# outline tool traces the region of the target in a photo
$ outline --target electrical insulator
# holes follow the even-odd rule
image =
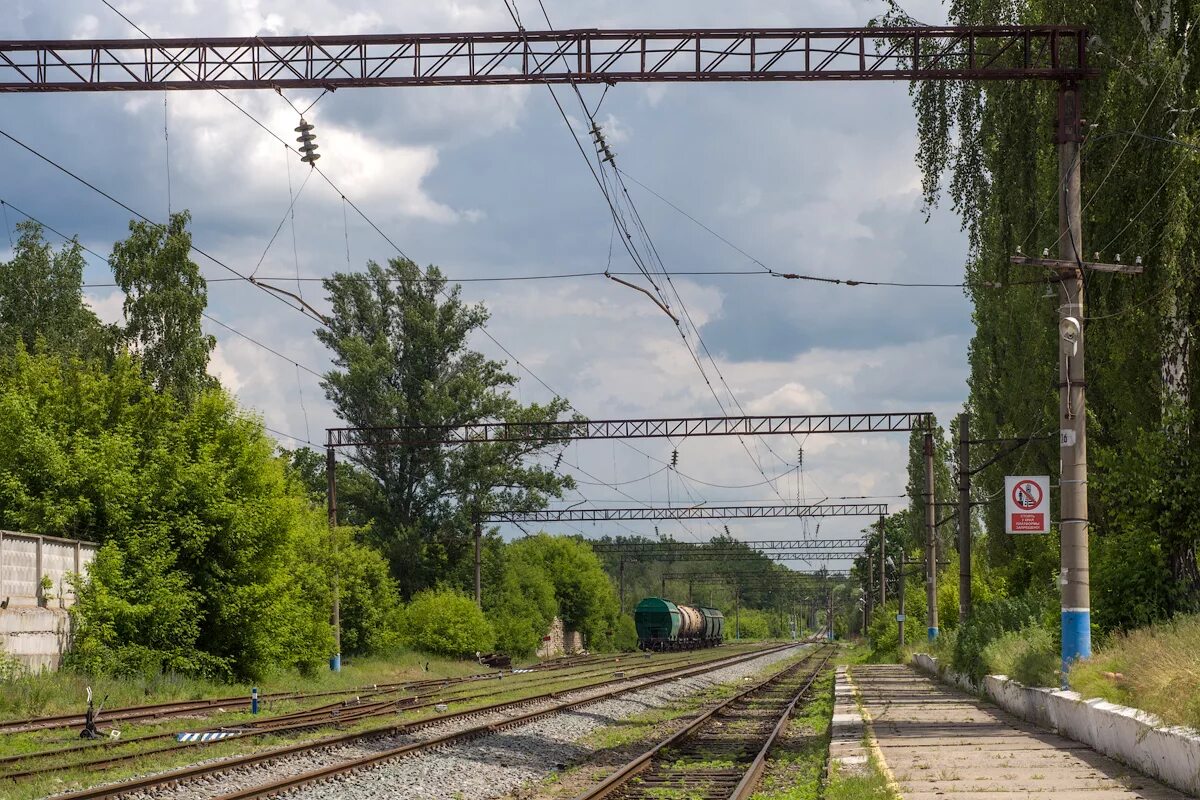
[[[678,462],[678,450],[673,450],[671,458],[671,467],[673,468],[677,466]]]
[[[301,117],[299,126],[294,129],[296,132],[301,134],[296,140],[300,145],[299,150],[303,154],[301,158],[302,163],[315,164],[316,160],[320,158],[320,154],[315,151],[319,148],[315,143],[314,126]]]
[[[556,470],[558,469],[561,463],[563,456],[561,452],[557,454],[553,469]]]
[[[725,532],[728,537],[732,538],[732,535],[729,529],[729,527],[727,524],[723,526]]]

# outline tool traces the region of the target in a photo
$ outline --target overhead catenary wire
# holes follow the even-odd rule
[[[314,165],[313,168],[339,195],[343,201],[355,210],[363,220],[397,251],[401,256],[411,261],[407,255],[370,217],[341,191],[329,176],[324,173],[320,168]],[[241,113],[265,131],[271,136],[282,143],[287,147],[295,152],[294,148],[282,139],[265,125],[224,93],[218,91],[218,94],[237,109]],[[508,356],[517,364],[522,367],[544,387],[549,391],[556,396],[559,395],[549,385],[531,370],[526,367],[506,348],[497,341],[486,329],[481,329],[485,336],[495,344]],[[135,24],[127,17],[105,0],[105,4],[141,33],[162,51],[162,46],[157,43],[152,36]],[[565,111],[558,102],[555,96],[555,101],[569,128],[569,121],[566,116]],[[271,292],[281,292],[289,296],[296,297],[275,287],[266,287],[260,286],[260,288],[269,288]],[[644,269],[635,253],[630,253],[638,267]],[[610,211],[614,212],[614,217],[618,223],[623,225],[623,220],[620,220],[614,209],[610,206]],[[653,285],[654,281],[649,276],[648,269],[642,272]],[[626,236],[624,241],[629,241],[632,237],[626,228]],[[576,135],[576,142],[582,152],[582,146]],[[180,68],[186,70],[184,66],[174,62]],[[578,96],[578,88],[574,87],[577,94]],[[295,299],[303,301],[300,297]],[[553,91],[551,88],[551,94],[554,95]],[[598,176],[593,173],[594,178]],[[742,441],[744,448],[746,444]],[[574,137],[574,132],[572,129],[572,134]],[[597,183],[602,183],[598,179]],[[633,448],[636,452],[638,448]],[[169,53],[166,57],[170,58]],[[545,10],[543,6],[543,14]],[[321,99],[318,96],[317,100]],[[289,307],[292,304],[288,303]],[[712,389],[710,383],[710,390]],[[320,96],[323,97],[324,93]]]
[[[4,130],[0,128],[0,135],[7,139],[51,166],[75,180],[148,224],[160,228],[164,227],[88,180]],[[285,305],[305,315],[319,319],[319,313],[309,307],[288,303],[284,298],[279,296],[281,290],[266,285],[240,272],[198,246],[192,242],[189,249],[230,273],[239,279],[250,283]]]
[[[310,367],[300,363],[295,359],[282,353],[268,345],[216,318],[206,311],[201,311],[201,316],[211,322],[262,349],[293,365],[298,369],[308,373],[319,379],[324,379],[324,374]],[[5,199],[0,198],[0,208],[12,208],[18,213],[67,242],[78,242],[76,237],[69,236],[51,225],[23,210]],[[79,247],[84,251],[106,263],[110,263],[110,258],[83,244],[79,243]],[[104,286],[116,288],[119,284],[104,284]]]
[[[545,84],[568,130],[604,197],[614,221],[624,234],[622,242],[630,256],[660,297],[660,307],[670,315],[675,322],[685,347],[696,364],[707,387],[723,413],[728,414],[698,356],[689,342],[685,331],[679,320],[669,310],[671,304],[661,289],[650,275],[650,271],[638,253],[623,215],[618,212],[622,192],[634,219],[634,228],[642,239],[651,258],[657,260],[659,268],[665,270],[657,250],[615,165],[615,161],[605,148],[606,157],[602,159],[597,151],[597,166],[593,166],[551,84]],[[669,276],[665,276],[684,317],[737,407],[741,408],[740,402],[729,387],[702,338],[678,292],[671,283]],[[585,116],[592,125],[593,133],[599,130],[593,114],[589,109],[576,82],[568,80]],[[515,0],[504,0],[505,5],[522,35],[527,49],[529,45]],[[614,201],[609,189],[604,168],[605,162],[613,165],[615,177],[621,188]],[[765,480],[766,475],[761,465],[750,451],[743,437],[737,436],[739,442]],[[540,9],[549,29],[554,29],[544,4],[538,0]],[[778,489],[772,484],[771,489],[778,495]]]

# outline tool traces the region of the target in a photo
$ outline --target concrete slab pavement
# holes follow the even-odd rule
[[[905,665],[856,665],[850,668],[850,679],[856,687],[882,759],[905,800],[1010,800],[1017,798],[1085,798],[1089,800],[1181,800],[1188,797],[1094,751],[1087,746],[1037,728],[981,700],[938,683]]]

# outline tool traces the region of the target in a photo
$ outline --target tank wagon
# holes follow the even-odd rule
[[[722,644],[725,623],[723,615],[718,609],[676,604],[664,598],[649,597],[640,601],[634,610],[634,620],[640,649],[658,651],[695,649]]]

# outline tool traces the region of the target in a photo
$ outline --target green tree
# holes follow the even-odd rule
[[[89,357],[110,355],[115,339],[115,331],[102,325],[95,315],[83,302],[82,279],[85,264],[81,245],[74,238],[56,252],[44,238],[42,226],[30,221],[17,224],[19,236],[11,261],[0,265],[0,343],[10,353],[19,342],[30,352],[43,347],[51,352]]]
[[[136,220],[130,223],[130,237],[114,245],[110,263],[117,282],[125,293],[126,336],[137,348],[147,373],[158,390],[170,393],[184,403],[190,402],[213,383],[206,370],[216,338],[202,333],[201,318],[207,303],[207,287],[198,267],[190,258],[191,235],[187,228],[191,218],[187,211],[172,214],[168,226]]]
[[[1191,4],[1098,4],[1075,0],[953,1],[946,11],[951,25],[1049,24],[1068,23],[1088,26],[1090,59],[1100,74],[1081,83],[1088,132],[1082,151],[1083,250],[1109,261],[1140,255],[1151,268],[1137,278],[1087,280],[1085,331],[1088,344],[1089,457],[1096,467],[1089,476],[1094,598],[1100,625],[1120,627],[1200,607],[1199,527],[1189,506],[1200,487],[1194,457],[1198,404],[1190,343],[1196,341],[1200,229],[1193,223],[1200,191],[1200,159],[1183,145],[1194,146],[1200,133],[1193,109],[1200,105],[1200,50],[1195,46],[1196,10]],[[1059,164],[1049,132],[1057,115],[1055,86],[1036,81],[972,83],[927,82],[912,85],[919,137],[917,157],[929,206],[938,201],[944,176],[949,197],[968,234],[965,277],[977,327],[970,348],[970,404],[975,438],[1013,438],[1057,430],[1057,291],[1045,292],[1038,275],[1007,260],[1020,246],[1031,252],[1057,248]],[[1002,534],[1002,502],[988,507],[988,559],[1013,587],[1056,591],[1058,537],[1013,537]],[[999,495],[1005,473],[1057,474],[1058,448],[1051,438],[1025,446],[975,477],[981,496]],[[895,2],[884,21],[903,23],[907,17]],[[1153,439],[1153,465],[1144,461]],[[1147,486],[1149,491],[1129,492],[1132,484]]]
[[[581,632],[592,649],[600,649],[610,646],[617,626],[618,602],[612,583],[589,545],[578,537],[554,536],[541,533],[515,541],[509,546],[508,559],[533,568],[548,578],[553,587],[558,612],[566,628]]]
[[[539,422],[558,420],[569,406],[559,397],[546,404],[521,405],[509,393],[516,380],[500,363],[468,348],[468,338],[485,325],[488,315],[482,306],[463,303],[458,286],[448,290],[440,272],[432,266],[426,272],[405,259],[393,259],[385,266],[369,263],[365,274],[338,274],[324,282],[331,306],[330,325],[316,334],[332,353],[335,366],[322,383],[339,416],[351,426],[456,426],[484,421]],[[573,484],[547,468],[528,464],[527,458],[548,448],[548,440],[527,440],[466,446],[408,443],[398,446],[363,443],[350,457],[375,483],[374,491],[362,499],[364,511],[371,518],[371,540],[385,552],[405,594],[434,584],[439,577],[456,572],[466,578],[474,520],[487,515],[535,510]]]
[[[217,676],[258,676],[277,668],[315,668],[332,650],[327,601],[302,587],[328,584],[324,519],[287,475],[259,421],[244,416],[224,391],[208,389],[184,409],[173,396],[156,391],[129,356],[118,356],[111,366],[48,354],[27,354],[20,344],[16,352],[0,359],[0,432],[23,445],[0,452],[0,527],[96,541],[104,546],[80,593],[73,663],[85,669],[117,672],[166,670]]]
[[[459,592],[449,589],[424,590],[415,596],[404,611],[401,622],[401,637],[406,645],[423,652],[454,657],[470,657],[477,652],[490,651],[495,641],[495,633],[474,600]]]

